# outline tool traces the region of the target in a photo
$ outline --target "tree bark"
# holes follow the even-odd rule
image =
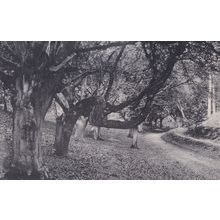
[[[56,127],[55,144],[54,143],[55,150],[55,154],[58,156],[66,156],[68,153],[68,148],[71,136],[73,131],[74,125],[75,125],[78,118],[78,117],[75,112],[68,112],[70,113],[65,113],[57,118],[56,123]]]
[[[77,121],[75,126],[75,130],[74,139],[77,140],[84,139],[85,137],[85,131],[88,121],[88,117],[81,116]]]
[[[212,112],[212,77],[211,73],[209,73],[208,88],[208,110],[207,114],[208,118],[211,116]]]
[[[212,74],[212,113],[213,115],[216,111],[216,106],[215,93],[215,89],[214,78]]]
[[[132,138],[133,138],[133,129],[129,129],[129,131],[127,137]]]
[[[95,102],[95,97],[91,97],[80,101],[75,105],[70,105],[73,101],[70,96],[70,100],[68,97],[68,94],[64,94],[67,95],[64,97],[68,99],[68,101],[69,107],[65,107],[59,100],[59,97],[56,98],[56,100],[63,110],[64,114],[61,117],[57,118],[56,131],[56,136],[54,145],[56,152],[55,150],[56,155],[60,156],[64,156],[68,154],[68,147],[73,129],[75,125],[75,133],[74,137],[77,140],[84,137],[85,129],[88,122],[88,116],[91,111],[93,106]],[[80,120],[78,120],[80,116],[81,116]]]
[[[137,128],[133,128],[132,131],[133,129],[133,136],[131,148],[138,148],[138,142],[137,144],[138,140],[138,132]]]
[[[150,120],[149,123],[150,128],[153,128],[153,120]]]
[[[156,129],[157,127],[157,123],[158,119],[157,117],[154,121],[155,127]]]
[[[143,131],[143,123],[145,122],[142,122],[142,123],[138,125],[138,132],[142,133]]]
[[[3,111],[8,112],[7,104],[6,97],[6,93],[4,88],[3,87],[4,92],[3,90],[3,102],[4,106]]]
[[[21,100],[20,104],[17,103],[16,107],[13,113],[13,147],[12,152],[12,160],[7,173],[6,171],[6,179],[40,179],[41,175],[40,171],[42,170],[42,156],[40,144],[41,142],[41,132],[42,128],[43,116],[39,112],[34,114],[30,106],[25,104],[25,100]]]
[[[163,127],[163,123],[161,122],[163,122],[163,118],[160,118],[160,129],[164,128]]]
[[[40,177],[39,171],[41,168],[42,161],[42,157],[40,148],[41,132],[42,122],[42,118],[39,117],[35,118],[28,108],[19,106],[21,107],[17,107],[14,113],[13,132],[13,157],[11,165],[8,172],[6,174],[6,178],[13,179],[39,179]]]
[[[26,81],[24,75],[21,74],[16,80],[16,92],[12,98],[13,116],[13,145],[11,150],[9,154],[10,160],[9,164],[6,170],[5,179],[36,179],[49,178],[48,172],[43,163],[41,148],[42,124],[47,111],[52,101],[52,95],[41,89],[43,88],[39,88],[35,90],[32,88],[34,82]]]
[[[94,141],[95,140],[103,140],[103,138],[101,136],[101,127],[93,126],[91,130],[92,130],[93,134]]]

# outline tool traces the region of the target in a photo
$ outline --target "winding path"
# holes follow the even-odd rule
[[[208,150],[202,151],[197,151],[189,146],[185,146],[177,144],[171,144],[161,139],[162,133],[148,133],[140,135],[139,140],[139,149],[130,149],[131,139],[127,137],[127,130],[102,129],[104,141],[96,141],[87,136],[84,141],[76,142],[72,139],[70,145],[70,153],[68,158],[57,158],[52,155],[48,155],[46,159],[48,165],[54,173],[57,179],[143,179],[147,180],[182,179],[220,179],[220,150],[209,152]],[[4,147],[5,143],[5,132],[10,126],[10,117],[6,114],[0,111],[0,177],[1,174],[3,159],[6,155]],[[47,149],[50,149],[54,140],[54,126],[50,123],[45,123],[44,134],[44,143],[41,144]]]
[[[146,142],[145,149],[149,152],[149,148],[153,151],[157,152],[155,159],[158,163],[162,162],[167,164],[167,167],[176,163],[188,170],[196,176],[192,175],[192,179],[196,178],[195,177],[203,179],[220,179],[220,159],[215,159],[208,156],[202,155],[188,148],[186,150],[186,148],[169,143],[161,139],[162,134],[154,133],[148,133],[141,138]]]

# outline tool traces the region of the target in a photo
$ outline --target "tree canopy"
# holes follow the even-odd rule
[[[57,122],[60,126],[57,130],[57,146],[65,146],[66,152],[73,127],[80,116],[88,117],[91,124],[100,127],[124,129],[135,128],[149,116],[155,113],[161,117],[168,115],[175,115],[178,110],[183,117],[194,122],[202,121],[205,114],[206,104],[207,80],[210,74],[216,75],[219,71],[219,62],[220,48],[219,42],[179,42],[127,41],[123,42],[101,41],[47,42],[5,42],[0,42],[0,78],[3,88],[11,98],[11,104],[13,108],[13,142],[11,160],[11,168],[16,164],[23,164],[26,173],[40,172],[44,169],[40,142],[42,133],[42,123],[52,102],[56,101],[61,107],[64,112]],[[123,120],[110,120],[107,116],[114,112],[122,113],[123,112],[130,116]]]

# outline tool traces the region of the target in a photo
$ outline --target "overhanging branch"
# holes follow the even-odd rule
[[[108,87],[104,96],[105,100],[108,100],[110,94],[114,81],[114,75],[117,68],[118,63],[123,53],[126,46],[127,45],[123,46],[118,55],[115,61],[112,71],[110,71],[109,76],[109,82]]]
[[[52,72],[56,72],[60,70],[62,68],[74,57],[76,53],[83,53],[98,50],[103,50],[107,49],[111,47],[115,47],[127,45],[132,45],[136,43],[137,42],[115,42],[105,45],[99,45],[91,47],[85,48],[79,48],[72,51],[72,54],[67,57],[59,64],[55,66],[52,66],[48,69]]]
[[[164,85],[164,84],[171,74],[174,66],[175,64],[178,60],[180,55],[184,52],[186,45],[186,43],[184,42],[180,42],[175,51],[175,52],[172,53],[167,61],[166,60],[167,64],[166,69],[162,72],[161,73],[159,79],[157,74],[153,75],[153,76],[149,83],[147,87],[140,92],[139,95],[126,101],[121,103],[117,105],[112,105],[109,103],[107,103],[107,113],[113,112],[117,112],[130,105],[134,103],[139,103],[140,100],[145,97],[151,97],[155,96]]]

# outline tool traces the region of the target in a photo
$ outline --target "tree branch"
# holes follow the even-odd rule
[[[61,100],[59,96],[57,94],[55,97],[55,101],[59,104],[62,109],[64,113],[68,111],[68,109]]]
[[[157,73],[154,74],[147,87],[140,92],[139,95],[126,101],[114,106],[109,103],[107,103],[107,114],[111,112],[115,112],[119,111],[128,106],[135,103],[139,103],[140,100],[144,97],[151,97],[158,93],[160,89],[164,86],[164,84],[171,74],[174,66],[175,64],[178,60],[180,55],[184,52],[186,45],[186,43],[184,42],[180,42],[175,51],[175,52],[172,53],[167,61],[167,65],[165,70],[161,72],[159,79]]]
[[[132,45],[136,43],[137,42],[114,42],[106,45],[99,45],[91,47],[85,48],[79,48],[74,50],[71,55],[67,56],[61,63],[55,66],[52,66],[48,69],[52,72],[56,72],[62,68],[74,57],[76,53],[83,53],[98,50],[103,50],[107,49],[111,47],[115,47],[127,45]]]
[[[60,91],[61,92],[66,88],[72,84],[74,81],[74,85],[73,85],[75,88],[80,85],[83,79],[88,76],[96,73],[98,71],[94,70],[92,71],[87,71],[79,75],[74,78],[69,82],[67,84],[63,84],[61,87],[62,87]]]
[[[110,94],[114,81],[114,75],[117,68],[117,65],[125,49],[126,45],[124,45],[120,51],[115,61],[112,71],[110,71],[109,76],[109,82],[108,87],[104,96],[104,99],[107,100],[108,100]]]
[[[17,54],[15,52],[10,46],[6,40],[4,43],[4,44],[7,48],[9,52],[10,52],[12,56],[17,57]]]
[[[3,64],[9,66],[10,68],[13,67],[18,68],[21,66],[19,64],[2,56],[0,56],[0,60],[1,60]]]
[[[126,121],[112,120],[108,120],[104,119],[104,120],[98,122],[96,121],[91,121],[91,124],[95,126],[108,128],[123,129],[128,129],[137,127],[138,125],[144,121],[149,114],[151,110],[151,106],[153,99],[153,97],[146,99],[145,106],[141,109],[141,113],[137,116],[132,118],[131,119]],[[90,120],[92,120],[91,118]]]

